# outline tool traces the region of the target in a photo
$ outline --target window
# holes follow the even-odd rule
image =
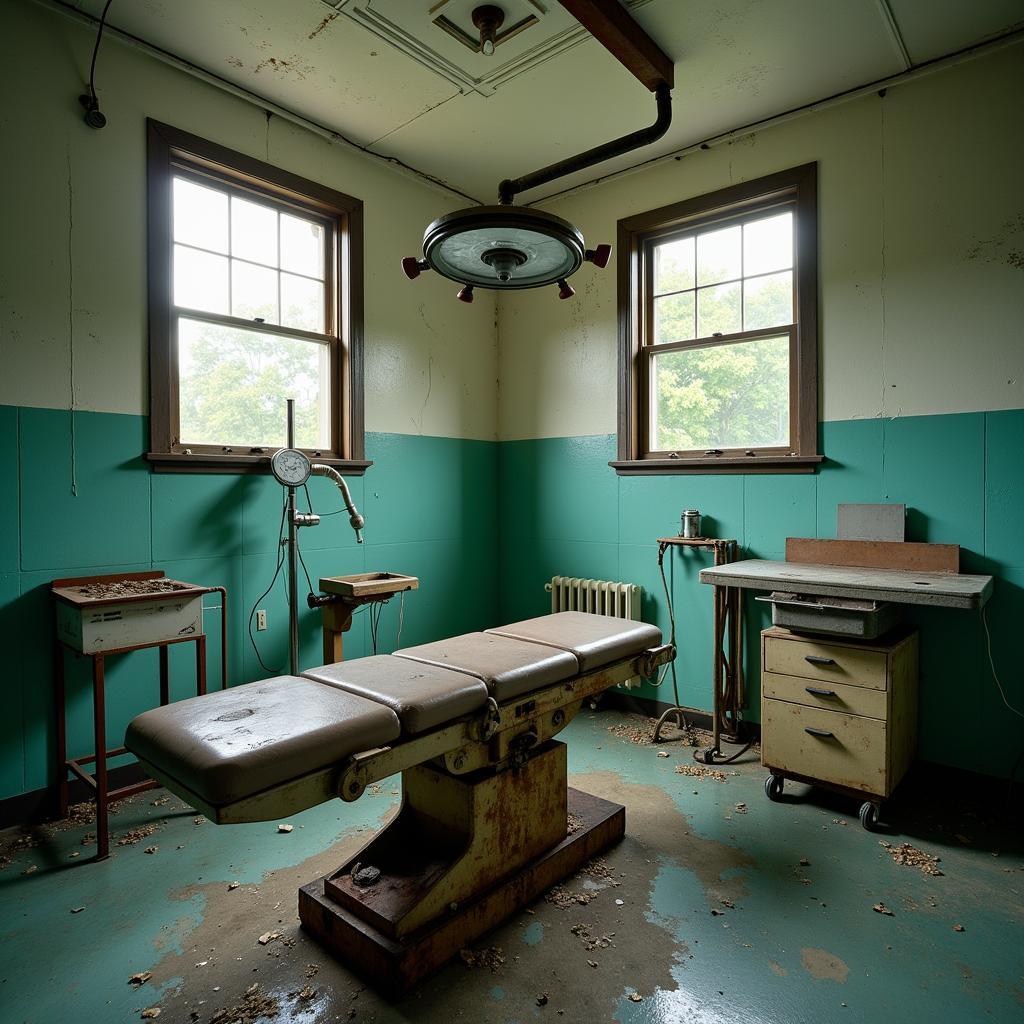
[[[613,465],[620,473],[700,472],[810,472],[821,459],[817,451],[817,380],[816,165],[810,164],[619,221],[619,327],[620,331],[619,454]]]
[[[296,399],[295,444],[324,462],[358,473],[370,464],[363,459],[361,201],[162,124],[149,121],[150,460],[161,470],[256,472],[264,470],[271,451],[286,444],[286,398]]]

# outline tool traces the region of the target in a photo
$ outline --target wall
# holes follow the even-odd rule
[[[1024,87],[1024,48],[1018,45],[898,87],[793,120],[735,142],[661,163],[542,205],[579,225],[590,244],[614,240],[617,219],[814,159],[819,165],[821,443],[827,460],[816,475],[617,478],[606,462],[615,457],[616,315],[615,269],[584,268],[574,280],[577,298],[558,303],[548,291],[506,294],[499,302],[501,541],[501,619],[545,611],[543,584],[553,573],[632,581],[645,587],[645,618],[669,628],[656,562],[655,537],[678,532],[681,508],[700,508],[717,536],[737,537],[749,557],[782,558],[785,536],[834,536],[837,502],[905,502],[910,539],[961,544],[963,570],[996,574],[998,584],[988,613],[1000,676],[1018,707],[1024,705],[1014,634],[1024,613],[1024,200],[1019,184],[1024,147],[1012,98]],[[921,755],[931,760],[1007,776],[1024,742],[1023,723],[1004,708],[990,676],[979,618],[967,612],[914,612],[922,630]],[[710,706],[710,593],[695,581],[703,556],[674,553],[669,563],[679,630],[683,703],[702,708]],[[763,606],[746,601],[748,712],[758,718],[757,632],[765,622]]]
[[[176,577],[229,589],[230,682],[264,676],[246,634],[247,613],[269,582],[275,566],[281,492],[270,478],[152,475],[142,457],[147,447],[147,314],[145,296],[145,117],[156,118],[359,197],[365,204],[367,454],[375,463],[364,478],[350,478],[355,501],[367,518],[366,545],[357,548],[344,515],[301,535],[311,576],[384,568],[417,574],[423,586],[405,602],[403,645],[494,624],[497,602],[488,559],[496,522],[496,309],[482,297],[472,307],[454,301],[453,287],[430,274],[410,286],[398,272],[400,258],[417,249],[424,224],[461,203],[456,197],[296,126],[109,37],[103,40],[99,84],[108,126],[97,133],[83,124],[77,98],[82,91],[95,34],[69,17],[22,0],[0,5],[0,33],[6,41],[3,92],[19,98],[0,109],[0,193],[5,199],[0,271],[0,621],[7,664],[0,706],[0,798],[38,789],[53,779],[50,580],[57,577],[157,567]],[[117,745],[126,722],[157,699],[155,654],[143,652],[111,659],[107,687],[111,745]],[[92,750],[87,665],[71,661],[70,742],[74,755]],[[268,608],[269,630],[257,635],[265,662],[274,669],[286,664],[286,607],[281,584],[260,606]],[[172,660],[173,696],[186,696],[195,685],[190,650],[176,649]],[[220,608],[211,599],[206,619],[212,680],[219,664]],[[321,660],[315,613],[303,618],[303,661]],[[370,651],[365,614],[344,639],[349,657]],[[309,484],[319,512],[339,507],[337,491],[324,479]],[[395,646],[398,609],[393,601],[382,620],[383,647]]]

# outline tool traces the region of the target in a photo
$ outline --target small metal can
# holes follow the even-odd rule
[[[680,536],[688,539],[699,538],[701,535],[701,513],[697,510],[693,509],[683,510],[681,517],[681,523]]]

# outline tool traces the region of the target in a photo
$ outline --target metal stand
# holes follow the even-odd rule
[[[740,712],[745,703],[742,669],[742,605],[739,588],[715,585],[713,617],[713,660],[712,675],[714,704],[712,714],[713,741],[711,747],[695,751],[695,759],[707,764],[724,763],[733,760],[745,751],[750,744],[740,736]],[[731,539],[667,537],[658,539],[660,563],[669,547],[673,546],[712,550],[716,566],[735,561],[738,553],[738,541]],[[675,718],[681,730],[687,727],[683,708],[679,706],[676,694],[677,705],[662,714],[655,729],[654,741],[659,742],[662,725]],[[722,741],[745,744],[743,749],[727,757],[723,756],[720,745]]]
[[[289,654],[290,674],[296,676],[299,672],[299,619],[297,582],[298,557],[296,491],[295,486],[288,486],[287,509],[286,513],[287,523],[287,579],[289,606]],[[287,399],[287,448],[294,448],[294,399]]]
[[[109,858],[108,803],[156,787],[159,783],[151,779],[112,790],[108,788],[108,759],[128,752],[124,746],[108,750],[106,743],[105,690],[105,666],[107,656],[156,647],[159,651],[160,706],[170,704],[169,665],[169,645],[177,643],[195,642],[197,695],[205,695],[207,687],[206,656],[206,634],[146,643],[93,653],[83,654],[56,637],[54,655],[54,680],[58,776],[57,799],[60,819],[66,818],[69,810],[69,771],[87,784],[93,792],[96,805],[96,823],[97,861]],[[79,657],[89,657],[92,662],[94,753],[73,758],[67,757],[65,650],[70,650]],[[221,672],[223,689],[227,684],[227,595],[224,587],[210,587],[194,591],[200,593],[220,593],[222,601]],[[69,580],[56,580],[53,584],[84,583],[116,579],[120,577],[100,576]],[[82,766],[96,765],[92,773]]]

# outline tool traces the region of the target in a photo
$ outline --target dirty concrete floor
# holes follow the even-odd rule
[[[1024,1017],[1024,964],[1021,957],[1024,879],[1019,823],[978,814],[975,801],[953,802],[946,792],[892,802],[887,833],[863,832],[850,802],[788,783],[784,803],[769,803],[762,792],[764,773],[754,758],[726,768],[725,781],[678,774],[676,764],[693,764],[691,750],[677,743],[655,748],[607,731],[624,716],[604,710],[582,715],[566,731],[573,785],[627,806],[627,837],[594,866],[566,882],[565,892],[593,897],[586,902],[541,900],[474,945],[473,965],[456,961],[400,1001],[388,1003],[301,933],[296,916],[297,886],[338,866],[395,810],[397,779],[373,788],[355,805],[329,804],[291,817],[292,832],[278,833],[276,822],[217,828],[159,789],[125,802],[112,819],[113,837],[139,838],[102,864],[90,863],[89,824],[28,832],[39,844],[15,851],[0,872],[0,1020],[87,1024],[140,1020],[145,1009],[158,1007],[160,1022],[456,1022],[507,1024],[545,1019],[578,1022],[867,1022],[1012,1021]],[[895,862],[887,847],[907,842],[940,860],[937,875]],[[136,972],[153,972],[141,986],[128,983]],[[0,836],[6,846],[21,830]]]

